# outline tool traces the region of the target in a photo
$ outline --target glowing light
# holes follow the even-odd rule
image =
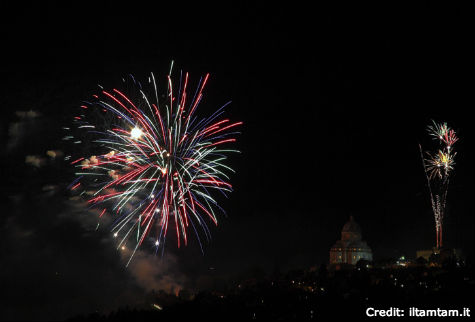
[[[136,139],[135,140],[140,138],[143,134],[142,130],[140,128],[136,127],[134,127],[131,131],[131,135],[132,139]]]

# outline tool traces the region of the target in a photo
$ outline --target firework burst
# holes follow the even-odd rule
[[[458,141],[458,139],[454,130],[449,128],[446,123],[438,124],[434,121],[433,120],[433,124],[428,126],[428,131],[431,136],[435,136],[434,137],[435,140],[439,140],[445,145],[448,150],[450,150],[453,145]]]
[[[435,153],[426,152],[426,158],[424,158],[421,145],[419,145],[423,164],[428,184],[431,200],[432,209],[434,214],[436,229],[436,242],[437,248],[442,247],[442,228],[450,177],[454,169],[456,152],[453,151],[453,146],[458,140],[455,131],[449,128],[446,123],[437,124],[434,120],[431,126],[430,124],[427,129],[429,134],[439,143],[439,148]]]
[[[80,195],[85,196],[89,205],[99,209],[100,217],[111,216],[113,221],[111,228],[113,234],[118,240],[118,249],[132,242],[132,252],[128,264],[139,246],[145,243],[153,247],[156,252],[161,248],[163,253],[168,230],[173,230],[178,246],[188,244],[190,226],[203,249],[200,234],[210,239],[209,223],[218,225],[217,212],[224,212],[214,197],[215,192],[226,194],[232,190],[228,175],[233,170],[225,164],[228,152],[240,152],[225,147],[235,141],[235,129],[243,123],[221,118],[226,104],[205,119],[195,115],[198,105],[202,101],[204,88],[209,78],[209,74],[200,80],[191,97],[189,75],[181,73],[177,87],[172,83],[171,70],[165,80],[166,96],[160,96],[155,78],[152,73],[144,86],[131,76],[123,81],[125,90],[103,88],[82,104],[79,115],[75,116],[73,128],[84,130],[81,138],[68,134],[64,139],[77,144],[87,144],[86,155],[71,159],[71,164],[77,168],[77,178],[70,186],[71,190],[81,191]],[[90,153],[92,146],[94,153]]]

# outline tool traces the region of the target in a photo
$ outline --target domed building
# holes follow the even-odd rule
[[[343,227],[341,234],[341,240],[338,240],[330,250],[330,265],[335,264],[349,264],[354,265],[361,259],[372,261],[372,251],[365,241],[362,240],[361,228],[354,220],[352,215],[349,220]]]

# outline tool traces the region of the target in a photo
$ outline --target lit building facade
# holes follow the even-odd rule
[[[343,227],[341,234],[341,240],[338,240],[330,250],[330,264],[349,264],[354,265],[361,259],[372,261],[372,251],[365,241],[362,240],[361,228],[354,220],[352,215],[349,220]]]

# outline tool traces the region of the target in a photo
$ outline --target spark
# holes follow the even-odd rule
[[[143,134],[142,130],[140,128],[136,127],[134,127],[131,131],[131,135],[132,139],[135,139],[136,140],[140,138]]]

